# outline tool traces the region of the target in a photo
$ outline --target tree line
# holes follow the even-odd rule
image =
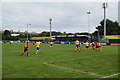
[[[119,26],[117,21],[113,21],[108,19],[106,21],[106,33],[107,31],[106,35],[116,35],[120,34],[120,26]],[[28,36],[25,34],[21,34],[17,36],[11,36],[12,32],[8,30],[5,30],[2,34],[2,40],[19,40],[19,38],[25,38]],[[99,35],[102,36],[104,35],[104,21],[103,19],[100,23],[100,25],[96,27],[96,31],[95,31],[89,35],[93,36],[97,36],[98,35],[98,31],[99,31]],[[63,32],[63,33],[59,31],[60,32],[52,31],[52,35],[54,36],[61,35],[87,35],[90,33],[78,33],[80,32],[76,33],[69,33]],[[43,32],[37,34],[33,34],[29,35],[29,39],[31,37],[49,37],[50,36],[50,32],[43,31]]]

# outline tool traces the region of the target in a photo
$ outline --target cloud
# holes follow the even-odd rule
[[[49,31],[49,19],[51,18],[53,19],[52,24],[52,30],[57,31],[65,32],[63,31],[70,32],[87,32],[88,30],[88,18],[87,11],[89,11],[91,12],[90,17],[90,32],[91,32],[95,31],[95,27],[99,25],[99,23],[103,18],[103,14],[102,3],[100,2],[4,2],[2,5],[2,10],[3,16],[2,14],[3,27],[4,29],[8,29],[19,30],[23,31],[27,30],[26,24],[31,24],[33,25],[29,26],[29,31],[32,32],[32,31],[36,32]],[[110,20],[116,21],[118,16],[117,17],[118,7],[116,2],[112,2],[107,4],[109,5],[109,6],[107,10],[107,18],[112,19]]]

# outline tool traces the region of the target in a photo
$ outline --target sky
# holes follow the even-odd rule
[[[28,26],[28,31],[31,32],[36,32],[49,31],[50,26],[49,24],[49,20],[51,17],[52,21],[52,25],[51,23],[52,29],[52,31],[57,31],[70,33],[83,32],[88,32],[88,24],[89,26],[89,32],[91,33],[95,31],[96,30],[95,27],[97,27],[102,19],[103,19],[103,10],[102,6],[103,2],[2,2],[2,8],[0,8],[0,9],[2,12],[2,19],[1,17],[2,23],[2,30],[7,30],[5,29],[16,31],[20,30],[21,31],[26,31],[27,29],[27,24],[32,24]],[[107,10],[106,17],[107,18],[114,21],[118,21],[118,2],[108,2],[108,6]],[[89,19],[90,25],[88,22],[88,16],[91,16],[90,17],[90,21]],[[89,11],[92,13],[89,15],[87,14],[88,10]]]

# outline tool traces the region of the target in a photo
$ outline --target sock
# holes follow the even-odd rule
[[[23,53],[22,53],[21,56],[25,54]]]
[[[38,52],[38,51],[37,49],[35,54],[39,53]]]
[[[27,55],[29,54],[28,52]]]

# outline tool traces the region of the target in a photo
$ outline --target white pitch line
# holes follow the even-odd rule
[[[120,74],[120,73],[115,73],[117,74],[113,74],[108,76],[104,76],[100,78],[94,80],[99,80],[112,77]]]
[[[85,73],[98,76],[99,77],[100,77],[104,78],[102,76],[104,75],[99,75],[91,72],[87,72],[73,69],[63,67],[59,66],[55,66],[55,65],[49,63],[55,62],[59,62],[68,61],[75,60],[79,59],[92,57],[105,55],[111,55],[109,54],[104,54],[100,55],[88,56],[75,59],[62,60],[59,60],[47,62],[43,62],[42,64],[48,65],[54,67],[64,69],[78,72]],[[117,75],[115,74],[111,76]],[[99,79],[95,79],[98,80],[102,78],[100,78]],[[104,77],[106,77],[105,75]]]
[[[54,64],[50,64],[46,62],[43,63],[43,64],[57,68],[58,68],[71,71],[83,73],[93,75],[100,77],[104,76],[103,75],[99,75],[95,73],[82,71],[81,70],[77,70],[65,67],[53,65]]]

